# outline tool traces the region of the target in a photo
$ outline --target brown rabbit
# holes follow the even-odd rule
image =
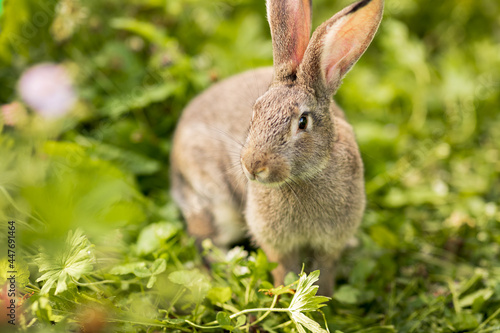
[[[304,259],[310,261],[310,269],[321,269],[320,294],[332,295],[335,263],[349,238],[353,235],[361,221],[365,205],[363,166],[352,129],[331,97],[336,91],[345,75],[364,52],[372,40],[382,18],[383,0],[362,0],[347,7],[317,28],[310,40],[311,20],[311,0],[267,0],[267,9],[273,44],[274,67],[254,70],[230,78],[215,85],[193,100],[184,111],[174,137],[171,159],[172,171],[172,193],[187,222],[188,230],[199,241],[210,237],[216,245],[226,248],[249,233],[255,243],[263,249],[270,260],[280,264],[273,272],[275,284],[281,284],[288,271],[299,272]]]

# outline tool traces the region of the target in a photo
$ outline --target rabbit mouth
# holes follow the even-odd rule
[[[266,179],[260,179],[257,177],[254,179],[246,178],[250,180],[250,183],[256,184],[271,188],[280,188],[286,185],[288,179],[276,181],[270,181]]]
[[[279,187],[285,183],[289,177],[289,173],[281,168],[271,168],[267,166],[257,166],[259,167],[248,166],[242,161],[241,165],[244,173],[247,179],[254,183],[258,183],[264,185],[272,187]]]

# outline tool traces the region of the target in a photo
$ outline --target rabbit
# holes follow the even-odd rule
[[[311,36],[311,0],[268,0],[266,4],[273,49],[273,67],[250,70],[217,83],[192,100],[183,112],[174,134],[171,155],[171,193],[187,224],[187,230],[199,243],[208,237],[215,245],[226,249],[248,235],[266,254],[269,260],[278,264],[272,273],[275,285],[283,284],[287,272],[300,272],[304,260],[308,262],[308,270],[320,269],[319,294],[332,295],[336,263],[346,243],[354,234],[361,222],[365,207],[363,165],[353,131],[342,111],[332,99],[344,76],[369,46],[380,23],[383,11],[383,0],[363,0],[350,5],[319,26]]]

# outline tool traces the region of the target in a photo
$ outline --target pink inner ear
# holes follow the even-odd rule
[[[329,27],[323,42],[323,53],[321,61],[321,65],[324,71],[326,82],[328,85],[340,81],[342,78],[365,51],[371,41],[380,21],[380,17],[382,12],[382,2],[372,1],[370,4],[356,12],[342,17],[336,21]]]
[[[311,15],[310,0],[267,0],[267,12],[271,31],[273,46],[273,56],[275,71],[282,73],[274,79],[278,80],[289,78],[296,70],[303,58],[309,42],[311,29]]]
[[[293,49],[289,50],[294,62],[298,66],[302,60],[310,39],[311,23],[310,0],[299,0],[294,2],[290,1],[289,14],[290,20],[288,20],[288,28],[293,37],[292,38],[292,45],[288,45]]]
[[[355,39],[347,39],[343,40],[339,40],[331,46],[331,51],[323,60],[325,71],[325,77],[327,82],[334,80],[340,79],[343,74],[344,70],[349,70],[345,67],[350,67],[351,62],[349,59],[357,58],[352,55],[356,50],[360,48],[360,43]]]

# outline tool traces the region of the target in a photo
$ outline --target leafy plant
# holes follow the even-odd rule
[[[168,162],[172,135],[180,113],[190,100],[209,85],[237,72],[273,63],[264,1],[234,0],[172,0],[166,1],[109,0],[20,0],[0,2],[0,226],[4,231],[9,221],[15,221],[19,296],[18,329],[25,332],[99,331],[104,332],[193,331],[205,326],[220,330],[286,332],[323,330],[322,316],[331,332],[463,332],[488,333],[500,330],[500,131],[500,50],[499,1],[386,1],[385,16],[373,44],[345,80],[335,97],[353,125],[364,160],[367,197],[367,209],[356,243],[339,258],[336,292],[330,301],[315,295],[316,272],[287,277],[286,287],[273,288],[269,274],[276,264],[269,262],[263,252],[236,247],[224,253],[205,240],[201,254],[182,226],[182,219],[169,195]],[[31,67],[44,63],[68,75],[66,89],[76,93],[76,103],[59,118],[47,119],[35,104],[27,102],[20,88],[20,79]],[[316,26],[351,1],[315,0],[313,13]],[[6,232],[0,233],[0,244],[7,244]],[[211,270],[205,269],[204,258],[210,258]],[[7,277],[0,274],[2,286]]]
[[[54,294],[58,294],[68,289],[68,284],[76,285],[82,276],[92,273],[95,260],[91,246],[87,238],[83,234],[82,230],[78,229],[75,231],[70,231],[67,237],[64,247],[55,249],[48,253],[46,248],[40,248],[40,253],[35,259],[35,263],[38,265],[40,273],[45,273],[35,281],[40,282],[44,282],[42,289],[40,290],[40,294],[44,295],[49,293],[52,288],[56,287]]]
[[[257,324],[266,318],[271,312],[286,312],[290,317],[299,332],[306,333],[305,328],[315,333],[328,332],[315,321],[304,314],[306,313],[316,311],[323,307],[330,298],[322,296],[315,296],[319,286],[312,285],[318,280],[320,272],[315,271],[310,274],[301,273],[299,280],[289,286],[276,289],[262,290],[274,295],[272,303],[269,308],[252,308],[239,311],[231,315],[221,312],[217,313],[216,325],[210,325],[210,323],[204,326],[199,325],[187,320],[185,321],[196,328],[205,329],[221,328],[231,331],[242,328],[246,321],[243,315],[252,312],[265,312],[253,322],[247,325],[246,329]],[[199,284],[199,279],[186,276],[186,273],[176,272],[171,274],[170,279],[191,287]],[[295,292],[290,304],[287,308],[275,308],[279,296],[286,292],[288,292],[293,285],[297,285]],[[233,326],[232,319],[236,319],[236,323]]]

